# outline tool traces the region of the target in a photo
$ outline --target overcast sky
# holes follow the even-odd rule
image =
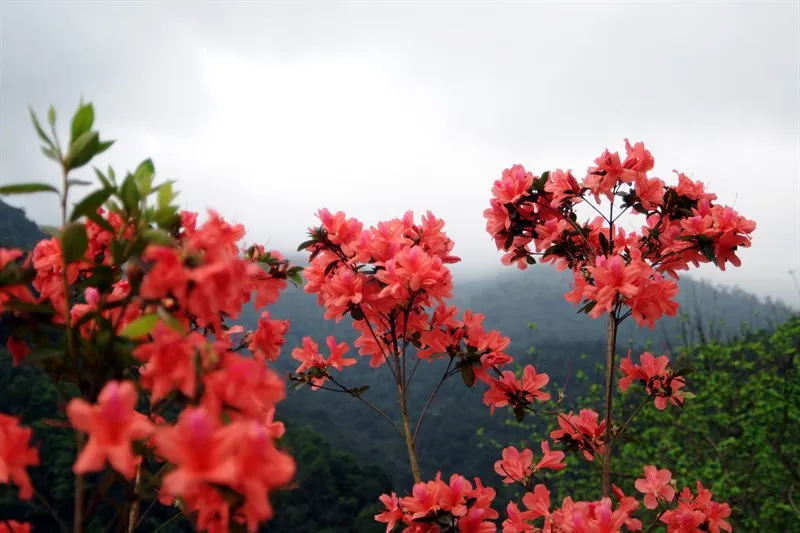
[[[573,168],[580,174],[604,148],[623,150],[623,139],[643,140],[656,156],[655,174],[671,181],[674,167],[707,184],[719,197],[759,223],[751,249],[740,252],[745,266],[723,274],[708,266],[699,275],[796,304],[798,297],[788,271],[800,267],[800,3],[365,3],[108,2],[8,2],[2,5],[1,182],[58,181],[58,170],[42,156],[28,118],[29,103],[43,116],[49,104],[56,104],[64,132],[81,94],[94,104],[101,135],[118,141],[98,162],[129,170],[145,157],[152,157],[160,177],[178,179],[182,206],[196,211],[211,207],[248,227],[250,241],[267,241],[272,247],[294,251],[320,207],[343,211],[370,223],[414,209],[419,215],[427,208],[444,219],[463,261],[460,271],[485,272],[499,267],[499,254],[484,229],[483,209],[488,205],[491,185],[503,169],[519,162],[537,174],[549,168]],[[40,224],[55,224],[58,218],[54,196],[12,201]]]

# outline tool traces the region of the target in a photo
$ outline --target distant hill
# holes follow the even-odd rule
[[[12,248],[31,249],[40,240],[47,236],[40,230],[39,226],[27,218],[23,210],[12,206],[0,200],[0,247]]]

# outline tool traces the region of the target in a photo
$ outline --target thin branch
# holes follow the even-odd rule
[[[179,512],[178,512],[171,518],[165,522],[152,533],[157,533],[163,529],[178,518],[182,516],[183,515]]]
[[[793,501],[792,496],[792,494],[794,490],[795,485],[793,483],[790,487],[787,497],[788,497],[788,501],[791,507],[795,513],[799,516],[800,516],[800,511]]]
[[[371,409],[383,417],[386,421],[390,423],[395,430],[402,436],[404,435],[397,425],[379,408],[367,400],[366,400],[359,394],[354,393],[339,383],[331,376],[329,376],[332,382],[338,386],[344,390],[342,391],[349,394],[363,403]]]
[[[559,215],[573,227],[578,234],[583,240],[587,247],[587,250],[594,256],[594,249],[584,234],[582,228],[579,227],[576,222],[567,216],[564,215],[560,210],[556,210],[544,204],[536,203],[541,207],[545,208]]]
[[[371,323],[367,318],[361,305],[358,303],[358,308],[362,315],[364,315],[364,321],[367,325],[378,347],[395,379],[396,380],[398,379],[396,374],[390,363],[387,352],[383,347],[382,339],[379,339]]]
[[[584,204],[589,206],[590,207],[602,217],[606,222],[610,223],[614,222],[608,219],[596,206],[584,197],[581,196],[584,202]]]
[[[615,439],[622,435],[628,426],[636,416],[643,407],[655,396],[655,394],[651,394],[644,399],[630,416],[624,423],[622,427],[616,432]]]
[[[657,524],[660,519],[667,510],[669,510],[669,505],[666,506],[654,519],[649,525],[646,530],[643,531],[643,533],[649,533]]]
[[[157,502],[158,504],[158,498],[154,498],[151,503],[141,515],[138,521],[135,526],[135,528],[138,528],[143,522],[145,518],[149,512],[155,505]]]
[[[406,388],[408,388],[415,373],[420,363],[421,359],[417,357],[416,361],[408,378],[406,382]]]
[[[33,490],[34,494],[40,501],[45,508],[57,522],[59,526],[64,533],[69,533],[69,528],[65,522],[61,519],[58,513],[51,505],[34,487]],[[14,530],[9,529],[10,532]]]
[[[630,207],[631,206],[626,206],[626,207],[622,209],[622,210],[611,222],[611,223],[615,223]]]
[[[415,428],[412,438],[412,442],[416,442],[417,435],[426,414],[435,396],[442,385],[449,376],[448,373],[454,359],[451,357],[441,379],[428,399],[421,413]]]

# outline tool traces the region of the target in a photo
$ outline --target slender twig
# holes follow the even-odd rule
[[[583,229],[578,226],[577,223],[567,216],[564,215],[560,210],[556,210],[546,205],[537,203],[539,206],[549,210],[554,213],[559,215],[573,227],[578,234],[583,240],[587,247],[587,251],[593,255],[594,255],[594,248],[583,233]]]
[[[584,197],[581,198],[584,200],[584,204],[589,206],[590,207],[602,217],[606,222],[611,223],[612,221],[607,218],[595,205]]]
[[[615,438],[617,438],[623,434],[625,430],[639,412],[656,394],[651,394],[644,399],[616,433]]]
[[[139,519],[134,527],[134,529],[139,527],[138,526],[142,524],[145,518],[152,508],[154,507],[157,502],[158,504],[158,498],[154,498],[150,504],[140,516]]]
[[[179,512],[178,512],[171,518],[165,522],[152,533],[157,533],[163,529],[178,518],[182,516],[183,515]]]
[[[792,496],[792,494],[794,490],[795,484],[793,483],[790,487],[790,488],[787,495],[788,501],[791,507],[795,513],[799,516],[800,516],[800,511],[793,501]]]
[[[663,509],[655,518],[649,525],[646,530],[643,531],[643,533],[649,533],[657,524],[660,519],[667,510],[669,510],[669,505]]]
[[[388,356],[387,352],[383,346],[383,341],[379,339],[371,323],[367,318],[361,305],[358,303],[358,308],[362,315],[364,315],[364,321],[367,325],[371,334],[375,341],[389,368],[396,380],[397,379],[397,375],[391,365]]]
[[[453,361],[453,358],[450,358],[447,366],[439,382],[431,394],[426,403],[421,413],[412,436],[412,442],[416,442],[417,435],[426,414],[432,402],[438,391],[447,378],[448,376],[448,372]]]
[[[420,363],[421,359],[417,357],[416,361],[408,378],[406,381],[406,387],[407,389],[410,385],[411,381]]]
[[[333,377],[329,376],[332,382],[341,388],[343,392],[350,394],[353,398],[357,399],[363,403],[371,409],[383,417],[386,421],[390,423],[395,430],[396,430],[402,437],[403,433],[397,425],[390,419],[386,413],[372,403],[365,399],[359,394],[354,393],[336,381]],[[325,389],[328,390],[335,390],[333,389]]]
[[[141,503],[138,493],[141,487],[142,481],[142,471],[143,465],[141,462],[137,468],[135,479],[133,487],[134,487],[133,502],[132,502],[128,518],[128,522],[127,533],[133,533],[136,528],[138,521]]]
[[[409,315],[411,307],[416,296],[415,292],[412,296],[407,308],[403,311],[403,329],[402,333],[403,339],[402,350],[401,354],[402,360],[402,371],[400,379],[404,384],[407,389],[406,378],[406,352],[408,344],[407,337],[407,328]]]
[[[40,501],[45,508],[57,522],[59,526],[64,533],[69,533],[69,529],[67,525],[60,517],[58,513],[47,500],[34,487],[33,490],[34,494]],[[13,531],[10,528],[9,531]]]
[[[621,211],[611,222],[614,223],[631,207],[629,206],[625,206]]]

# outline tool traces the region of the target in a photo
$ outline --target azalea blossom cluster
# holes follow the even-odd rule
[[[133,479],[144,458],[133,453],[132,443],[150,440],[152,459],[172,465],[162,482],[159,499],[168,505],[178,496],[189,515],[197,513],[198,528],[226,528],[230,517],[246,523],[251,531],[273,515],[267,494],[291,480],[295,467],[292,458],[275,447],[274,441],[283,434],[283,425],[273,421],[275,406],[285,395],[284,381],[265,364],[276,359],[288,327],[288,321],[273,320],[264,310],[256,330],[237,339],[243,328],[224,326],[224,318],[235,318],[254,293],[256,309],[274,303],[287,283],[287,264],[278,253],[254,246],[243,252],[237,244],[244,236],[243,226],[229,224],[213,211],[199,228],[196,213],[182,212],[174,246],[147,245],[137,262],[128,263],[126,272],[103,293],[96,287],[85,288],[83,302],[70,307],[71,320],[88,342],[104,331],[103,324],[110,324],[115,335],[134,337],[133,363],[137,364],[138,384],[148,394],[152,412],[167,398],[187,405],[174,425],[136,411],[138,392],[134,381],[110,381],[101,388],[95,405],[77,397],[69,402],[66,412],[73,427],[90,437],[73,466],[77,475],[103,470],[107,462],[128,480]],[[60,280],[65,273],[59,238],[54,238],[37,243],[29,261],[36,273],[32,285],[39,294],[35,301],[53,305],[53,323],[64,323],[66,299]],[[97,275],[96,264],[115,267],[109,245],[130,234],[118,213],[97,212],[114,230],[113,234],[91,220],[86,223],[88,243],[84,257],[66,266],[70,285]],[[18,445],[17,458],[9,458],[7,465],[36,464],[34,452]],[[4,300],[21,296],[31,302],[34,296],[21,285],[0,288]],[[17,363],[24,361],[25,343],[13,336],[8,343]],[[219,485],[240,496],[240,504],[231,510]],[[20,498],[30,497],[29,485],[20,470],[12,470],[20,481]],[[21,251],[1,250],[1,257],[21,259]],[[245,347],[252,350],[252,357],[236,353]]]
[[[593,461],[595,455],[602,455],[605,449],[606,420],[599,421],[599,414],[592,409],[583,409],[576,415],[572,413],[559,413],[557,417],[558,429],[553,430],[550,434],[550,438],[564,446],[566,450],[581,452],[587,461]]]
[[[502,523],[503,533],[592,533],[596,532],[617,533],[624,531],[643,531],[642,521],[633,515],[641,505],[634,496],[626,496],[620,488],[614,485],[612,491],[617,502],[616,507],[609,496],[593,502],[573,501],[569,496],[563,500],[560,508],[552,509],[550,492],[544,484],[538,484],[521,499],[522,507],[511,501],[506,508],[507,519]],[[644,477],[635,480],[636,490],[644,495],[643,500],[646,509],[661,510],[655,518],[666,525],[667,533],[698,533],[705,532],[718,533],[722,530],[729,532],[733,530],[726,519],[730,514],[730,506],[711,501],[712,494],[698,482],[696,497],[687,486],[677,499],[671,472],[665,469],[657,469],[653,464],[644,467]],[[652,522],[645,531],[650,531],[657,522]]]
[[[730,516],[731,510],[728,504],[712,501],[712,493],[698,481],[696,485],[697,491],[695,495],[688,486],[684,488],[678,497],[677,507],[666,510],[659,520],[667,526],[667,533],[691,533],[707,531],[711,533],[718,533],[722,531],[732,532],[732,527],[726,519]]]
[[[533,450],[525,449],[521,452],[514,446],[506,447],[502,452],[502,458],[495,463],[494,469],[497,474],[504,477],[503,482],[507,484],[516,483],[526,487],[530,484],[538,472],[545,469],[557,471],[567,467],[563,461],[565,454],[560,451],[551,451],[547,441],[541,441],[542,458],[535,465]]]
[[[640,357],[640,364],[633,364],[629,353],[627,358],[621,360],[620,369],[624,375],[618,382],[620,390],[626,392],[633,381],[638,381],[644,386],[647,393],[654,398],[654,402],[657,409],[664,410],[669,402],[677,406],[682,406],[685,399],[695,396],[685,391],[680,390],[685,386],[685,380],[680,371],[676,373],[669,365],[669,357],[665,355],[654,357],[650,352],[644,352]]]
[[[484,487],[479,478],[475,478],[475,486],[461,475],[453,474],[448,483],[441,479],[441,473],[438,473],[433,481],[415,483],[410,496],[399,498],[396,493],[381,495],[380,500],[386,509],[375,516],[376,521],[386,523],[386,532],[390,533],[398,525],[402,525],[402,531],[406,533],[490,533],[496,531],[495,519],[500,515],[490,507],[496,495],[495,491],[488,487]]]
[[[287,283],[287,264],[277,252],[268,253],[256,245],[243,252],[238,244],[245,234],[241,224],[230,225],[214,212],[198,227],[196,213],[182,212],[174,246],[147,245],[138,261],[127,264],[127,272],[104,294],[96,287],[85,288],[83,302],[70,307],[71,321],[89,342],[104,330],[102,324],[110,324],[115,335],[125,335],[134,338],[133,363],[137,364],[138,384],[148,394],[152,414],[166,398],[187,405],[173,425],[136,411],[138,395],[135,381],[108,381],[101,389],[94,405],[79,397],[71,400],[65,409],[72,426],[90,437],[73,466],[77,474],[102,471],[107,463],[127,479],[133,479],[144,458],[133,453],[132,443],[150,440],[152,459],[172,465],[162,481],[159,499],[167,505],[179,497],[188,515],[197,514],[197,527],[224,530],[230,517],[247,524],[251,532],[274,514],[268,500],[269,492],[290,482],[296,468],[291,457],[276,449],[274,441],[284,433],[282,424],[273,422],[275,404],[285,397],[285,383],[265,362],[277,358],[289,321],[273,320],[264,310],[256,330],[237,339],[243,328],[223,326],[226,318],[235,319],[254,293],[256,309],[274,303]],[[32,254],[32,265],[36,273],[32,286],[40,293],[36,301],[53,305],[55,323],[63,323],[66,301],[62,284],[55,282],[64,275],[59,238],[54,238],[38,243]],[[112,234],[90,220],[87,224],[88,245],[84,257],[67,266],[67,279],[73,284],[96,275],[95,264],[114,266],[109,244],[129,234],[119,214],[96,212],[115,230]],[[23,341],[13,337],[8,341],[16,362],[24,361]],[[231,509],[219,485],[240,496],[238,505]],[[21,293],[19,285],[0,289],[5,299]],[[20,448],[19,458],[10,465],[32,459],[29,451]],[[21,258],[20,251],[3,251],[4,256]],[[236,353],[245,347],[252,350],[252,357]],[[22,490],[19,497],[30,497],[28,490]]]
[[[553,509],[551,505],[550,491],[542,483],[534,487],[532,491],[525,494],[522,499],[522,508],[514,502],[509,502],[506,509],[507,518],[502,523],[502,533],[620,533],[624,531],[639,531],[643,528],[641,521],[633,517],[633,513],[639,506],[639,502],[633,497],[624,495],[618,487],[614,486],[614,494],[617,500],[616,508],[610,497],[606,497],[596,501],[574,501],[569,497],[564,498],[560,507]]]
[[[539,390],[550,379],[544,374],[537,375],[533,367],[526,368],[523,379],[517,380],[510,371],[500,372],[513,358],[505,352],[511,340],[494,330],[487,331],[483,326],[484,315],[468,310],[457,320],[458,309],[445,303],[452,295],[452,275],[447,265],[461,260],[451,254],[454,243],[443,231],[444,222],[428,211],[417,224],[411,211],[401,218],[383,221],[368,229],[357,219],[323,209],[317,213],[322,225],[309,229],[311,238],[299,247],[310,252],[309,266],[305,268],[306,292],[317,294],[318,303],[325,308],[325,318],[340,321],[346,315],[353,317],[353,327],[361,333],[354,344],[360,355],[370,357],[370,366],[376,368],[388,363],[395,376],[403,370],[400,362],[411,345],[420,361],[450,357],[448,372],[459,372],[470,387],[477,379],[490,385],[485,397],[486,405],[502,406],[514,401],[527,404],[534,398],[542,400],[550,397]],[[293,357],[302,363],[297,370],[300,377],[318,387],[326,380],[330,369],[338,370],[356,363],[354,359],[340,357],[348,348],[331,337],[326,341],[332,354],[327,358],[320,356],[316,342],[309,338],[303,339],[303,346],[294,350]]]
[[[487,231],[493,238],[498,249],[504,251],[502,264],[515,264],[522,270],[539,261],[553,264],[560,270],[571,268],[575,286],[565,297],[573,304],[583,303],[583,310],[595,319],[606,312],[615,313],[621,304],[627,306],[637,323],[652,328],[659,317],[676,315],[677,272],[707,262],[715,263],[723,271],[728,263],[739,266],[738,247],[749,247],[756,223],[739,215],[733,208],[714,203],[717,197],[705,190],[704,184],[679,173],[677,186],[667,185],[662,179],[647,175],[654,168],[654,158],[641,142],[632,145],[625,140],[626,157],[605,150],[594,162],[580,182],[569,170],[557,170],[536,176],[518,164],[505,170],[492,188],[493,197],[484,213]],[[646,218],[640,231],[627,232],[616,220],[630,209]],[[579,224],[577,207],[585,203],[600,215]],[[608,201],[610,208],[607,215],[600,212],[601,197]],[[615,214],[615,201],[621,201]]]
[[[243,246],[245,228],[209,211],[206,222],[199,223],[197,214],[176,209],[171,181],[154,186],[155,169],[148,159],[118,185],[113,171],[96,171],[102,187],[75,203],[71,215],[66,211],[68,193],[73,182],[65,177],[62,192],[45,184],[2,186],[0,193],[55,192],[62,198],[64,224],[29,252],[0,248],[0,311],[13,329],[7,345],[16,365],[31,362],[54,379],[72,382],[80,392],[66,403],[65,416],[77,435],[75,533],[83,531],[84,474],[118,472],[117,480],[130,486],[129,492],[181,509],[201,531],[224,532],[235,522],[253,532],[274,514],[268,495],[292,480],[296,462],[275,445],[284,432],[283,424],[274,420],[276,404],[285,397],[285,381],[267,365],[278,357],[290,322],[273,319],[264,308],[276,302],[290,280],[300,284],[299,270],[277,253],[259,245]],[[31,499],[33,491],[26,469],[39,464],[38,452],[31,442],[31,430],[20,426],[17,418],[0,414],[0,483],[16,483],[20,499]],[[103,148],[91,128],[94,109],[83,103],[73,120],[70,152],[64,155],[33,118],[41,139],[66,171],[86,163]],[[251,300],[261,315],[254,332],[229,324]],[[141,501],[138,495],[121,519],[133,530]]]

